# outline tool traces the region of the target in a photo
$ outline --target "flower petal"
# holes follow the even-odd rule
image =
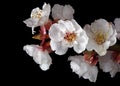
[[[104,56],[107,52],[107,50],[101,45],[96,45],[98,46],[93,45],[95,46],[94,49],[97,53],[98,54],[101,56]]]
[[[108,39],[112,38],[110,37],[116,34],[113,33],[115,33],[113,29],[112,23],[111,25],[109,22],[109,27],[107,33],[107,39]]]
[[[71,21],[74,26],[76,34],[77,33],[79,33],[83,31],[81,26],[73,19]]]
[[[93,34],[91,30],[91,26],[88,24],[87,23],[84,27],[84,29],[86,32],[87,36],[91,39],[93,36],[92,37]]]
[[[86,48],[88,42],[88,38],[87,35],[84,34],[83,36],[77,38],[77,42],[79,43],[75,44],[74,45],[74,50],[78,53],[79,53],[83,52]]]
[[[47,4],[45,2],[42,8],[44,15],[45,16],[49,17],[51,9],[51,8],[50,4]]]
[[[72,71],[76,73],[77,74],[79,74],[80,67],[79,66],[76,62],[72,61],[70,64]]]
[[[87,50],[90,51],[95,50],[95,52],[101,56],[105,55],[107,51],[106,50],[102,45],[99,45],[94,42],[94,40],[89,40],[87,47]]]
[[[117,36],[118,40],[120,40],[120,33],[118,33]]]
[[[114,77],[118,71],[119,73],[120,71],[120,64],[117,63],[113,61],[112,56],[112,51],[108,51],[106,55],[101,57],[99,55],[99,61],[100,69],[102,69],[104,73],[105,72],[110,72],[111,77]]]
[[[39,20],[38,19],[34,19],[30,18],[28,19],[27,19],[24,21],[23,21],[26,25],[28,27],[33,27],[34,26],[35,27],[39,25],[37,25]]]
[[[117,34],[115,29],[113,33],[114,34],[110,37],[109,41],[110,39],[110,46],[113,46],[117,41],[116,36]]]
[[[75,44],[73,48],[74,48],[74,52],[75,51],[78,53],[80,53],[84,51],[86,47],[85,46],[84,44]]]
[[[91,51],[95,48],[92,46],[96,46],[95,41],[94,43],[92,39],[89,39],[86,49],[89,51]]]
[[[70,5],[65,5],[65,6],[57,4],[55,4],[52,9],[52,16],[54,20],[56,19],[60,19],[64,20],[69,19],[69,20],[73,18],[74,10]]]
[[[57,24],[53,24],[50,28],[49,33],[50,38],[55,41],[61,41],[64,37],[64,33],[61,31],[59,30],[64,28],[61,27],[61,26]]]
[[[67,59],[71,61],[70,65],[72,70],[74,71],[72,72],[76,72],[74,73],[78,74],[79,77],[84,77],[82,78],[88,79],[92,82],[95,82],[97,78],[98,70],[96,66],[92,66],[88,64],[88,63],[84,61],[83,56],[71,56]]]
[[[35,48],[39,46],[37,45],[25,45],[23,48],[24,52],[25,50],[27,54],[32,57],[34,52]]]
[[[114,77],[118,71],[119,73],[120,71],[120,64],[115,64],[114,63],[113,68],[110,72],[111,77]]]
[[[75,31],[75,29],[71,21],[67,20],[66,21],[60,20],[58,22],[59,24],[64,26],[67,32],[71,32]]]
[[[54,20],[57,19],[64,19],[62,14],[63,10],[63,6],[59,5],[60,4],[55,4],[52,9],[52,16]]]
[[[22,48],[27,52],[28,55],[32,56],[34,61],[38,64],[40,65],[41,69],[45,71],[46,70],[50,68],[48,67],[52,64],[52,60],[50,56],[46,50],[44,51],[43,52],[40,48],[40,46],[36,45],[27,45]]]
[[[68,48],[66,46],[62,46],[62,43],[60,42],[56,42],[52,40],[50,42],[51,49],[54,51],[55,51],[56,54],[61,55],[65,54],[67,52]]]
[[[68,60],[72,61],[71,62],[70,65],[73,71],[74,72],[79,75],[79,77],[83,76],[84,73],[87,72],[87,67],[85,62],[84,64],[83,58],[80,56],[70,56]]]
[[[120,18],[115,18],[114,22],[116,31],[118,32],[116,33],[120,33]]]
[[[96,21],[91,24],[91,28],[92,32],[97,33],[98,31],[102,31],[107,32],[109,29],[109,23],[104,19],[97,19],[99,20],[94,20]]]
[[[42,64],[40,65],[39,65],[42,70],[45,71],[49,69],[49,65],[47,64]]]
[[[38,26],[41,26],[47,23],[49,18],[48,16],[44,16],[40,18],[38,22]]]
[[[107,49],[108,49],[110,45],[110,41],[106,41],[103,45],[104,48]]]
[[[85,79],[88,79],[92,82],[96,82],[97,78],[98,70],[96,66],[91,66],[93,67],[89,68],[89,71],[83,75],[84,80]]]
[[[73,19],[74,9],[69,5],[65,5],[63,9],[63,15],[64,19],[70,19],[68,20]]]

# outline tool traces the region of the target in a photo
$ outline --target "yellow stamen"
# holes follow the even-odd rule
[[[101,32],[99,32],[95,34],[95,38],[93,39],[97,42],[96,43],[100,45],[104,43],[106,39],[106,35]]]
[[[65,37],[63,38],[66,40],[71,43],[72,42],[76,40],[76,34],[74,33],[66,33]]]
[[[42,14],[42,11],[40,9],[39,11],[35,11],[37,12],[31,14],[32,19],[33,18],[37,18],[40,19]]]

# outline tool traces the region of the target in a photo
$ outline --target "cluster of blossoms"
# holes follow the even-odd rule
[[[87,24],[82,28],[76,21],[73,16],[74,12],[75,12],[71,5],[67,5],[63,6],[63,5],[56,4],[51,8],[50,4],[46,4],[45,2],[41,10],[39,7],[38,7],[32,10],[30,17],[30,18],[23,21],[27,26],[32,28],[32,32],[33,36],[32,38],[39,40],[40,40],[40,44],[36,45],[35,44],[27,45],[24,46],[23,49],[29,56],[33,57],[33,59],[38,65],[39,63],[40,68],[45,71],[49,69],[51,64],[52,64],[52,59],[50,55],[50,53],[55,52],[55,54],[59,55],[63,55],[67,52],[68,48],[73,48],[73,50],[79,55],[67,57],[69,62],[70,60],[70,64],[72,71],[76,73],[79,77],[84,77],[82,78],[88,79],[92,82],[95,82],[97,78],[98,71],[98,67],[105,72],[110,72],[111,77],[114,77],[117,72],[120,72],[120,49],[116,49],[116,44],[117,40],[120,40],[120,18],[116,18],[113,23],[109,22],[104,19],[98,19],[89,25],[90,24]],[[36,27],[40,27],[39,32],[38,34],[34,29]],[[50,13],[50,11],[53,19],[49,19]],[[96,64],[100,64],[97,67]]]

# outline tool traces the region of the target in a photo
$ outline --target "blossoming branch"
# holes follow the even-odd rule
[[[51,8],[50,4],[47,4],[45,2],[41,10],[39,7],[34,8],[31,12],[30,18],[27,19],[23,21],[26,25],[32,29],[33,39],[35,39],[40,40],[40,44],[36,45],[35,44],[27,45],[24,46],[23,49],[29,56],[33,57],[33,59],[38,65],[39,63],[40,68],[45,71],[49,69],[51,64],[52,64],[52,59],[50,55],[48,54],[53,53],[54,53],[58,55],[65,55],[68,49],[69,48],[73,48],[74,51],[80,55],[73,56],[69,56],[67,61],[70,61],[70,64],[72,71],[76,73],[79,77],[84,77],[82,78],[88,79],[92,82],[95,82],[97,78],[98,70],[98,66],[95,64],[99,64],[100,69],[102,69],[104,73],[105,72],[109,72],[112,78],[113,77],[115,76],[117,72],[120,72],[120,45],[116,45],[117,39],[120,40],[120,18],[116,18],[113,23],[101,18],[96,20],[90,24],[87,24],[82,28],[77,22],[74,18],[74,16],[73,16],[75,12],[72,6],[68,5],[62,5],[56,4]],[[33,29],[40,26],[39,33],[38,33]],[[51,13],[53,19],[49,19],[50,14]]]

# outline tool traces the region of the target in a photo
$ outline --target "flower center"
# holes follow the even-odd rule
[[[100,45],[104,43],[106,39],[106,36],[101,32],[97,33],[96,33],[94,40],[96,41],[96,43]]]
[[[42,10],[37,10],[37,11],[31,14],[32,19],[33,18],[37,18],[40,19],[42,14]]]
[[[73,33],[66,33],[65,37],[63,38],[66,40],[71,43],[72,42],[75,40],[76,40],[76,35],[73,31]]]

